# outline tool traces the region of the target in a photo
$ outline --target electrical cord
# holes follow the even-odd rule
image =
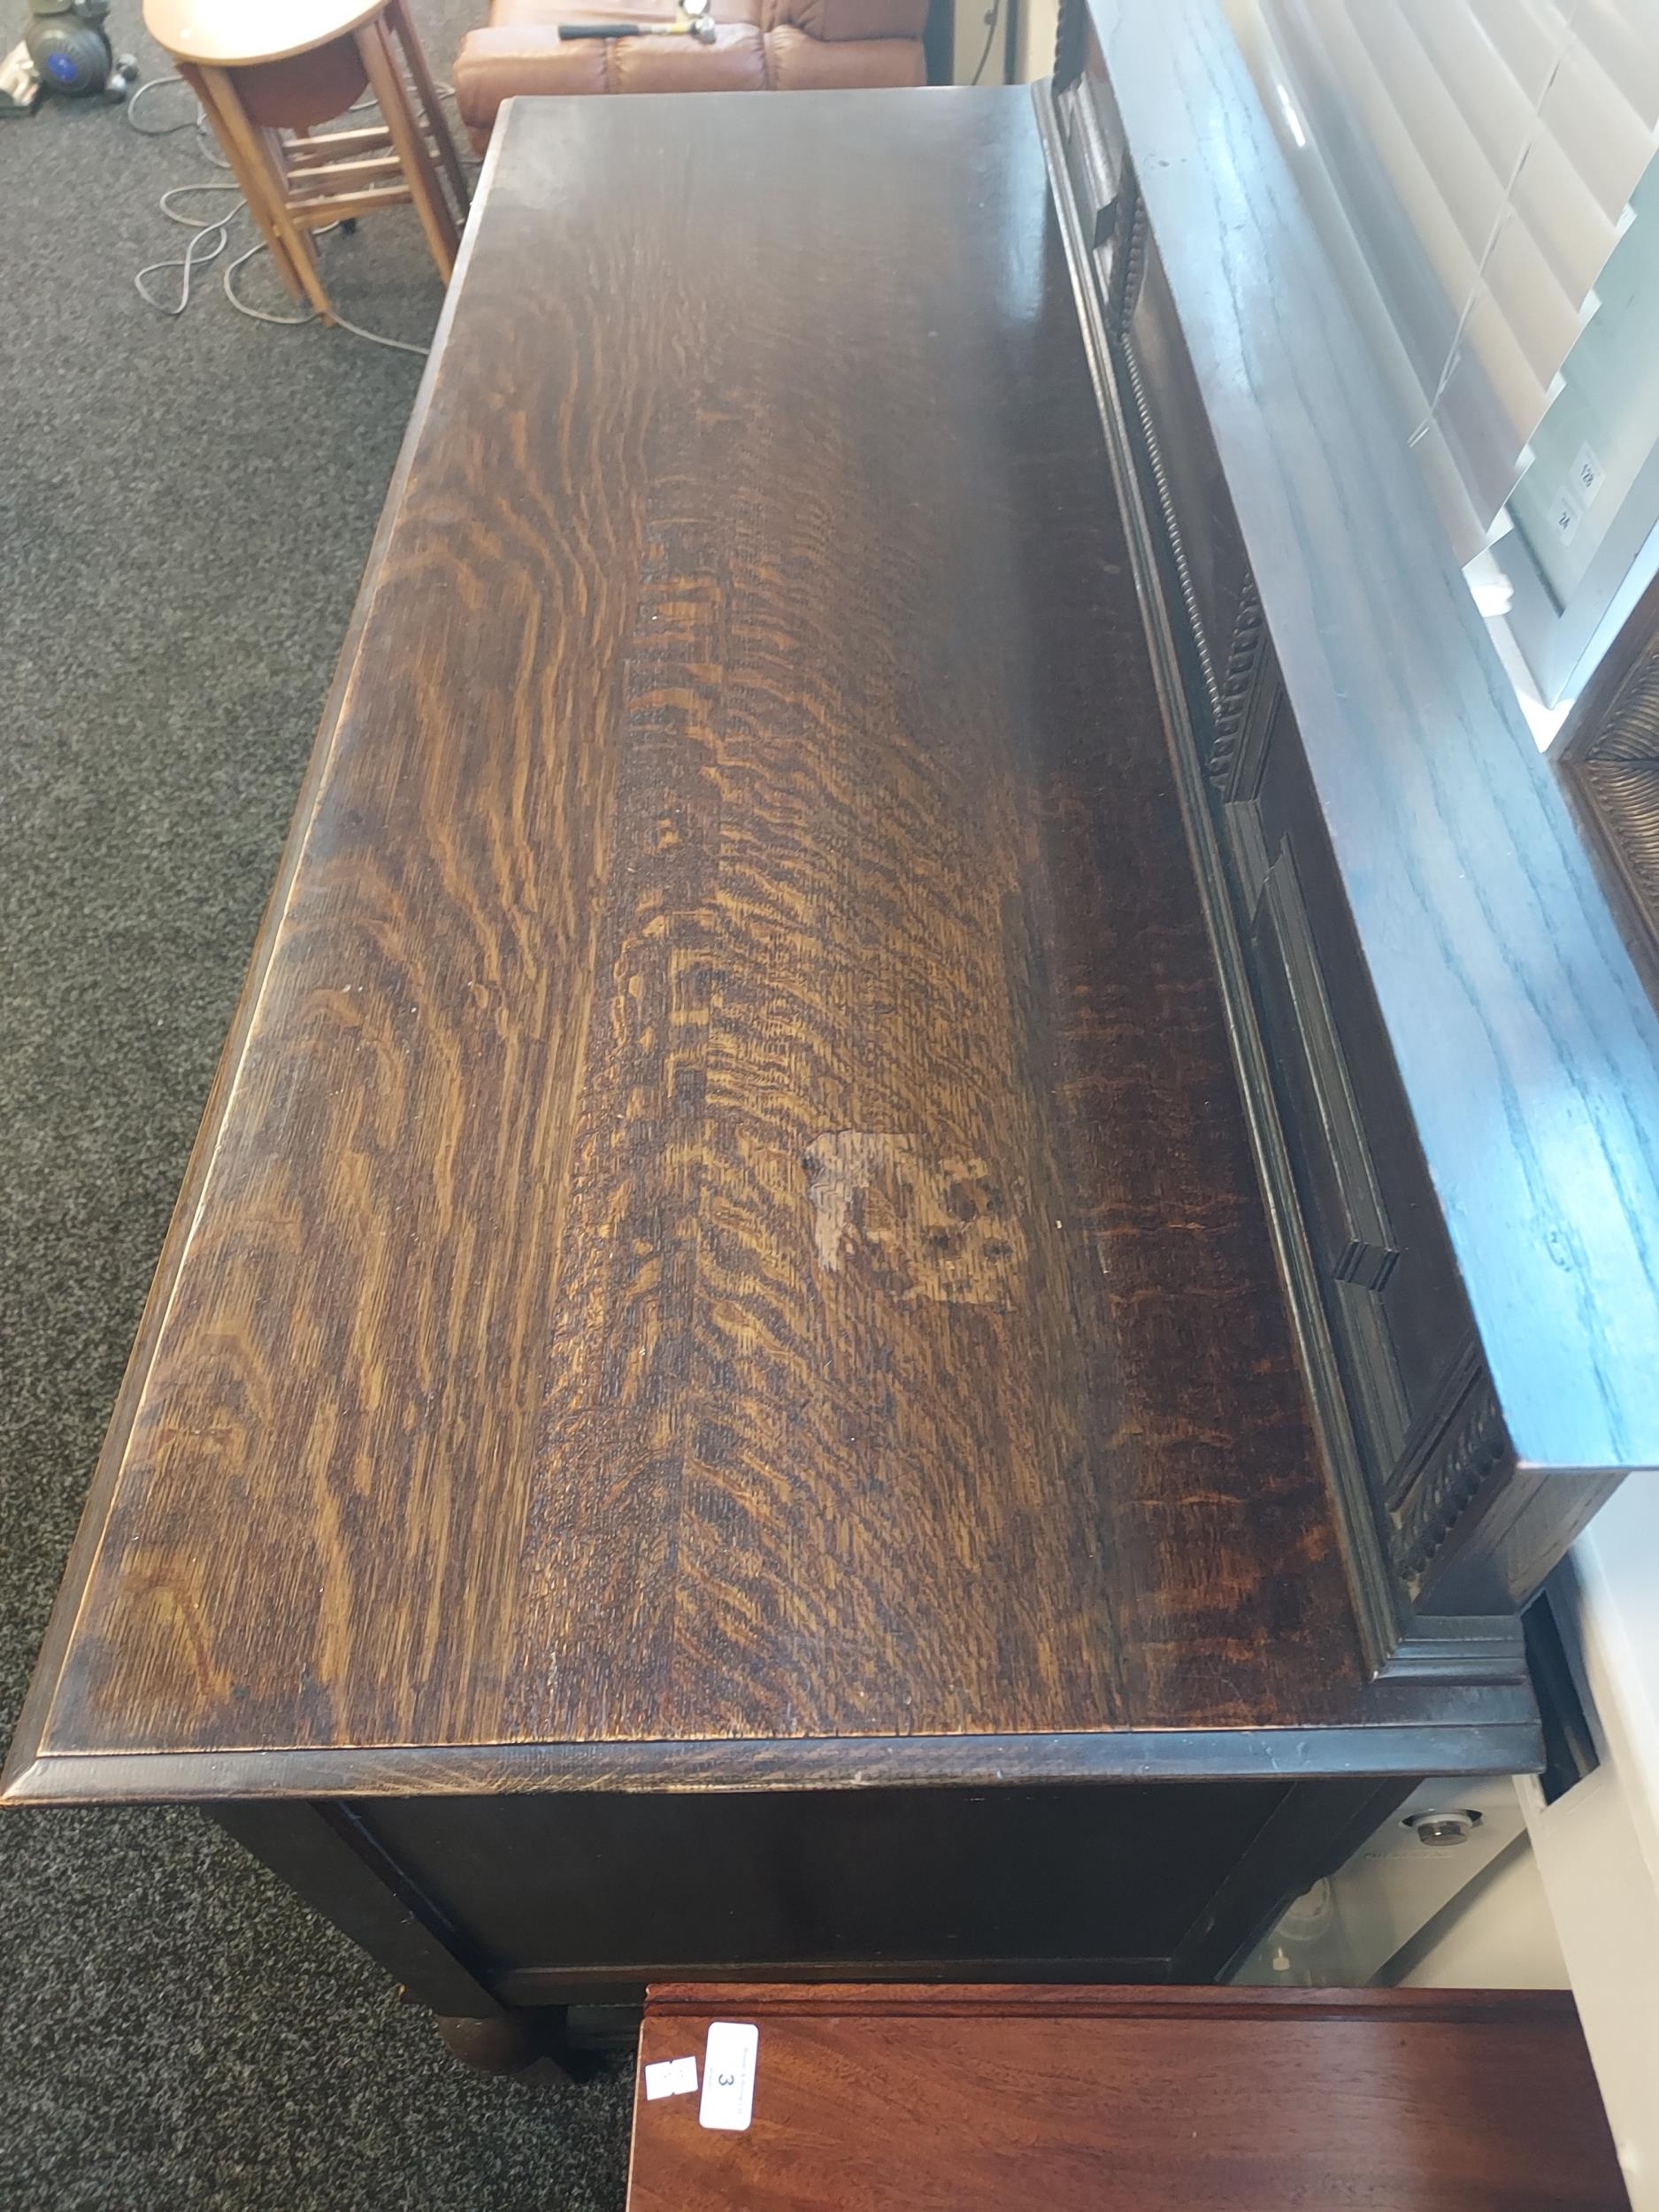
[[[995,0],[992,11],[987,20],[987,35],[985,44],[970,81],[972,87],[979,84],[992,50],[1001,16],[1002,0]]]
[[[263,239],[226,265],[221,273],[221,287],[233,309],[250,319],[280,326],[296,326],[319,320],[315,310],[288,316],[253,307],[236,293],[232,280],[237,271],[269,248]],[[404,341],[367,330],[341,314],[336,307],[333,314],[334,326],[369,343],[426,358],[430,353],[429,346]],[[333,224],[313,234],[319,238],[327,235],[340,226]]]
[[[157,311],[174,319],[183,315],[190,302],[195,273],[219,257],[228,244],[230,227],[244,207],[237,187],[232,182],[205,181],[173,187],[160,196],[159,207],[165,219],[193,233],[183,255],[157,260],[134,273],[134,283],[142,299]],[[237,204],[219,217],[199,219],[180,211],[173,203],[189,194],[237,192]],[[179,299],[175,304],[157,296],[145,280],[173,269],[181,272]]]
[[[146,127],[136,120],[137,111],[142,100],[157,90],[183,84],[180,76],[173,75],[150,80],[135,88],[126,101],[124,111],[127,123],[140,136],[156,138],[167,136],[190,127],[204,130],[205,118],[198,105],[194,114],[168,124]]]
[[[161,196],[161,209],[169,219],[194,234],[183,255],[159,260],[135,273],[134,284],[142,298],[157,311],[174,319],[183,315],[190,302],[196,273],[219,259],[229,243],[232,227],[246,210],[239,195],[237,204],[221,215],[198,219],[172,204],[185,194],[236,191],[234,183],[204,182],[172,188]],[[250,319],[279,326],[298,326],[319,320],[315,309],[287,315],[256,307],[237,293],[233,281],[237,272],[269,248],[261,239],[224,265],[220,287],[234,310]],[[366,330],[335,311],[334,323],[353,335],[386,348],[426,357],[428,348]],[[157,297],[145,280],[171,270],[181,272],[177,303]],[[320,238],[338,225],[317,232]]]
[[[238,185],[229,180],[176,185],[161,193],[158,208],[166,219],[193,233],[183,254],[157,260],[134,273],[134,283],[140,296],[152,309],[173,319],[181,317],[190,304],[196,273],[220,258],[230,243],[232,227],[247,210]],[[197,104],[195,116],[162,125],[145,125],[134,119],[142,99],[155,91],[184,83],[180,76],[164,76],[148,81],[134,89],[124,108],[128,125],[141,137],[160,138],[195,127],[204,156],[217,167],[228,170],[231,165],[213,144],[204,111]],[[321,321],[316,309],[288,315],[255,307],[238,294],[233,280],[237,272],[270,248],[262,238],[224,265],[220,276],[221,289],[234,311],[251,320],[282,327],[296,327]],[[366,329],[334,311],[333,324],[356,338],[386,349],[426,357],[430,348]],[[175,204],[188,194],[235,192],[236,204],[221,215],[196,217]],[[177,303],[158,296],[146,280],[173,270],[180,273]],[[320,240],[342,227],[338,222],[319,229],[313,235]],[[358,101],[349,111],[355,113],[373,104],[372,96]],[[441,96],[453,97],[453,88],[446,84],[436,87]]]

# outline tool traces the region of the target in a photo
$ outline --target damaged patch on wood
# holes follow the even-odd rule
[[[817,1256],[823,1269],[834,1273],[858,1258],[872,1268],[896,1298],[994,1306],[1008,1302],[1026,1255],[1024,1232],[1002,1186],[981,1158],[933,1156],[918,1136],[906,1133],[841,1131],[825,1133],[805,1152]]]

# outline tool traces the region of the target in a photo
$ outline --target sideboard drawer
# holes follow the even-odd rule
[[[1212,755],[1210,785],[1234,910],[1302,1219],[1363,1462],[1374,1487],[1391,1507],[1398,1502],[1425,1448],[1445,1426],[1465,1386],[1474,1350],[1474,1327],[1341,891],[1293,716],[1264,638],[1256,656],[1236,738]]]

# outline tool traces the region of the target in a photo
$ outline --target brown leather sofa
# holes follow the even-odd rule
[[[714,0],[716,38],[711,45],[674,34],[566,42],[558,39],[559,22],[674,20],[673,0],[649,0],[636,7],[622,0],[493,0],[488,25],[466,36],[453,76],[460,112],[480,149],[487,142],[500,103],[510,96],[710,90],[776,90],[921,85],[926,80],[922,40],[928,0]]]

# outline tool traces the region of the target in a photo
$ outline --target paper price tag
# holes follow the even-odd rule
[[[672,2060],[648,2062],[644,2070],[645,2094],[648,2101],[695,2092],[698,2086],[697,2060],[694,2055]]]
[[[1583,508],[1570,488],[1563,486],[1550,509],[1550,525],[1563,545],[1571,543],[1577,532],[1583,515]]]
[[[1594,502],[1604,481],[1605,472],[1595,453],[1586,443],[1581,446],[1571,466],[1569,480],[1575,494],[1586,507]]]
[[[699,2119],[703,2128],[741,2132],[750,2127],[759,2031],[753,2024],[712,2022],[708,2030],[703,2062],[703,2076]]]

